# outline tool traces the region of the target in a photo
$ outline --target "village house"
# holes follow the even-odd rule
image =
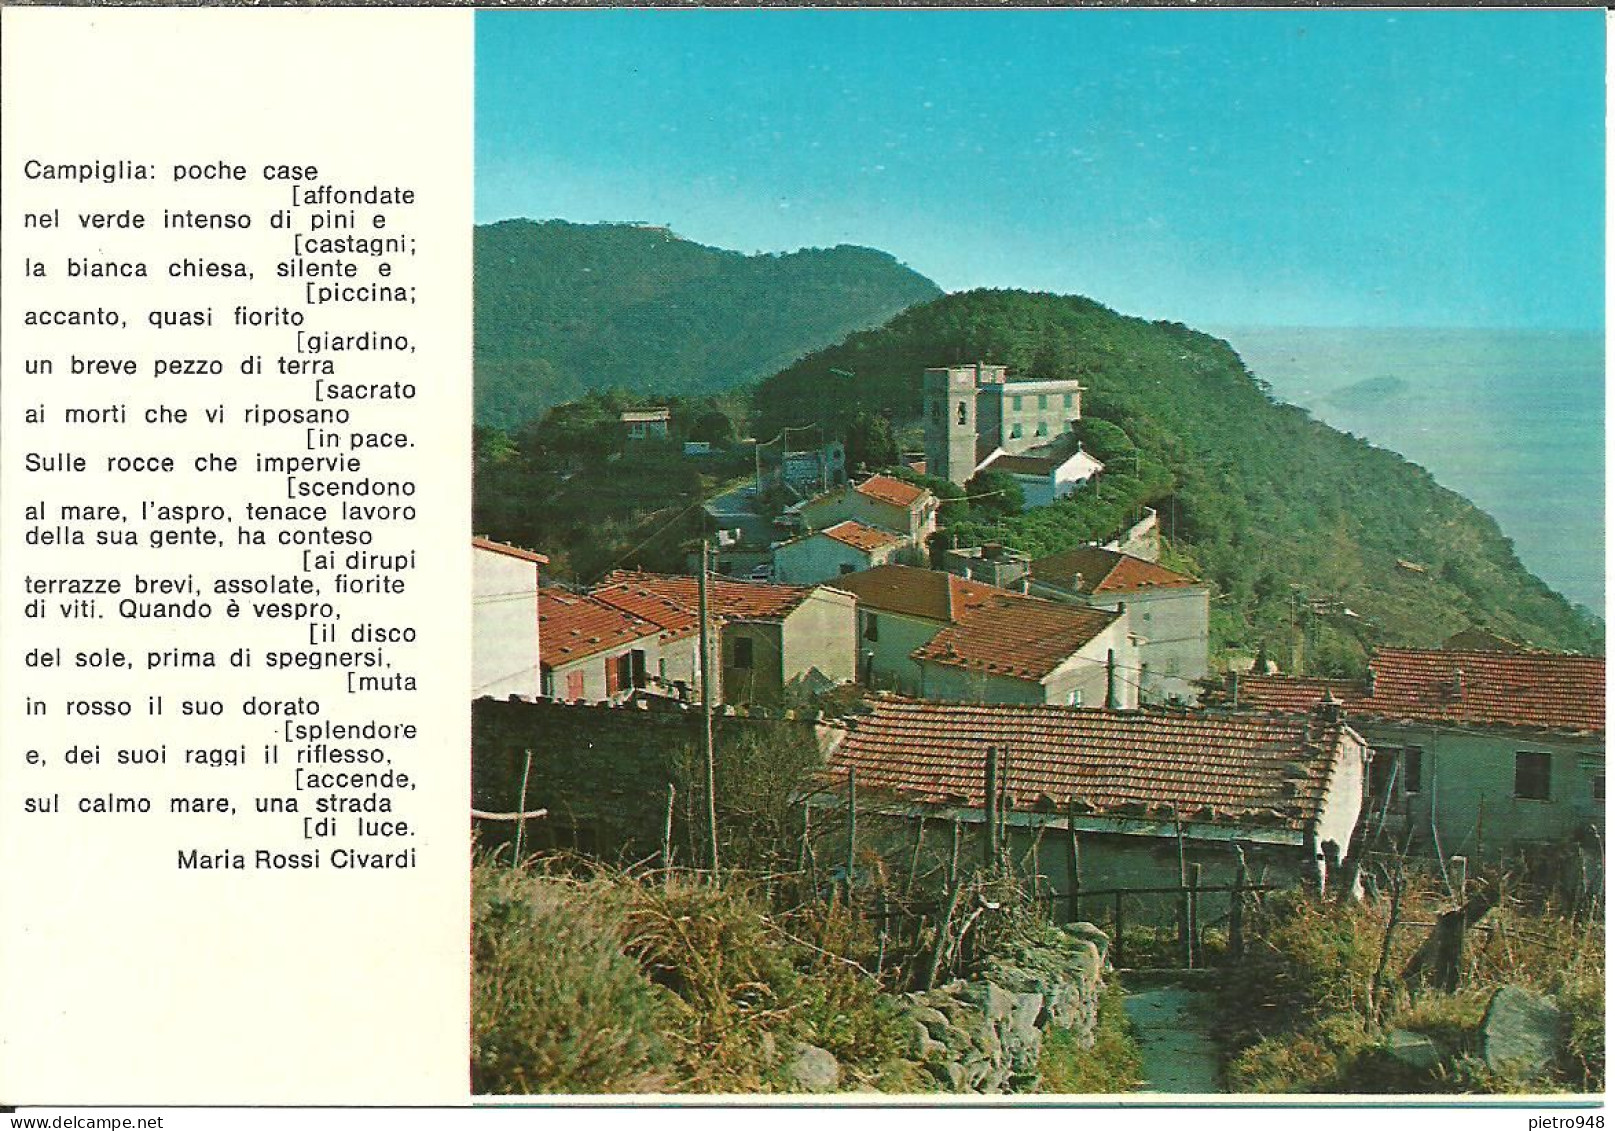
[[[1008,474],[1021,488],[1024,508],[1045,506],[1071,493],[1103,469],[1103,463],[1083,451],[1079,441],[1075,451],[1050,455],[1013,455],[1001,452],[989,456],[979,467],[978,473],[997,472]]]
[[[1061,552],[1034,561],[1030,568],[1030,593],[1052,599],[1125,612],[1129,631],[1137,644],[1140,672],[1138,681],[1144,701],[1155,703],[1193,703],[1198,699],[1199,683],[1209,672],[1210,586],[1151,561],[1094,545]]]
[[[827,586],[779,585],[709,576],[708,611],[717,628],[715,661],[719,664],[718,687],[727,703],[778,704],[795,692],[824,690],[855,679],[856,605],[852,595]],[[699,613],[698,578],[631,571],[613,571],[597,590],[616,602],[661,600],[677,607],[689,616]],[[641,605],[648,616],[662,616]]]
[[[1456,855],[1493,859],[1526,851],[1545,859],[1578,846],[1590,858],[1600,857],[1604,828],[1605,658],[1534,652],[1380,649],[1372,658],[1367,682],[1263,676],[1231,677],[1227,697],[1240,708],[1301,711],[1327,698],[1336,702],[1374,749],[1373,797],[1390,790],[1386,828],[1398,842],[1443,858]]]
[[[1057,704],[1074,706],[1131,708],[1137,706],[1137,657],[1121,614],[1108,610],[1080,608],[1012,593],[950,574],[900,565],[889,565],[839,578],[835,584],[858,598],[860,676],[865,685],[929,698],[971,702]]]
[[[481,537],[473,537],[473,654],[472,687],[475,696],[540,695],[541,688],[539,605],[540,569],[549,562],[545,555]]]
[[[925,369],[921,382],[925,433],[925,466],[929,474],[963,486],[977,473],[1008,457],[1033,456],[1031,463],[1008,460],[995,467],[1022,480],[1031,506],[1034,498],[1052,501],[1102,469],[1100,462],[1083,454],[1070,432],[1081,416],[1082,385],[1076,380],[1010,380],[1006,367],[978,364]]]
[[[950,548],[943,552],[942,564],[945,571],[969,579],[1000,588],[1024,593],[1029,589],[1030,555],[995,542],[979,546]]]
[[[844,805],[847,774],[855,775],[859,830],[878,852],[936,871],[952,852],[955,821],[968,832],[967,860],[979,859],[986,816],[989,750],[1011,860],[1035,860],[1041,890],[1174,887],[1198,864],[1203,886],[1230,884],[1243,857],[1250,878],[1264,874],[1268,883],[1319,882],[1346,857],[1361,813],[1367,744],[1333,712],[1283,716],[1251,714],[1216,717],[1173,711],[1074,710],[1048,706],[943,704],[878,697],[831,742],[824,788],[807,801],[825,812],[813,822],[820,828]],[[1166,897],[1156,907],[1158,918],[1171,916],[1175,899]]]
[[[842,575],[890,563],[909,543],[902,535],[853,520],[847,520],[778,544],[773,549],[772,577],[775,582],[795,584],[813,584],[832,580]]]
[[[899,534],[910,547],[923,548],[928,537],[936,528],[939,502],[928,489],[885,475],[874,475],[857,484],[846,484],[807,501],[793,509],[810,532],[850,521]]]
[[[641,440],[650,438],[667,439],[671,417],[671,409],[667,407],[654,407],[646,409],[622,411],[619,418],[625,430],[626,438],[630,440]]]
[[[652,675],[647,684],[648,688],[684,701],[699,702],[701,697],[700,638],[698,612],[667,596],[637,583],[632,574],[613,574],[613,578],[591,590],[589,596],[625,614],[656,626],[658,650]],[[713,683],[713,701],[721,701],[721,688],[715,672]],[[715,621],[709,641],[716,648],[719,630]]]
[[[538,617],[540,629],[541,695],[573,702],[616,702],[631,696],[635,690],[646,687],[660,655],[659,638],[661,631],[658,625],[588,596],[546,586],[538,593]]]

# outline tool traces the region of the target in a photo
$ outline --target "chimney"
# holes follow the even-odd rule
[[[1460,668],[1454,670],[1451,692],[1453,700],[1462,699],[1464,694],[1464,671]]]
[[[1320,720],[1329,723],[1339,722],[1341,717],[1341,704],[1330,691],[1326,690],[1324,695],[1315,708],[1316,713]]]
[[[1231,668],[1226,674],[1225,684],[1231,707],[1237,708],[1239,704],[1239,672]]]

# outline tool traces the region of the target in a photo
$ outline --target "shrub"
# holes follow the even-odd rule
[[[609,913],[573,886],[554,881],[543,882],[484,862],[473,873],[472,1087],[479,1094],[659,1092],[669,1077],[671,1058],[659,1031],[664,1014],[661,996],[616,944],[617,926]]]

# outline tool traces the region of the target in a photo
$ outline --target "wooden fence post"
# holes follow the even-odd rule
[[[532,750],[526,748],[523,774],[520,790],[520,798],[516,813],[521,814],[518,820],[513,856],[513,866],[520,866],[523,846],[527,807],[528,785],[532,759]]]
[[[1194,969],[1195,952],[1199,941],[1198,904],[1202,869],[1202,865],[1197,862],[1191,866],[1190,879],[1186,900],[1187,906],[1187,927],[1185,955],[1186,968]]]
[[[847,772],[847,830],[846,861],[846,891],[848,907],[851,906],[853,894],[856,842],[856,770],[850,766]]]
[[[1079,836],[1075,826],[1075,804],[1070,807],[1068,818],[1068,863],[1069,867],[1068,910],[1068,922],[1081,921],[1081,891],[1080,846]]]
[[[1246,883],[1246,862],[1242,851],[1236,846],[1238,857],[1230,899],[1229,918],[1229,945],[1231,957],[1236,960],[1242,959],[1244,952],[1243,913],[1244,890]]]
[[[983,849],[983,864],[990,874],[997,865],[999,807],[998,784],[998,750],[988,746],[986,757],[984,791],[986,825]]]

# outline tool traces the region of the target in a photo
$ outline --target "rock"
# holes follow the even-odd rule
[[[1409,1067],[1422,1070],[1434,1068],[1440,1064],[1443,1058],[1440,1048],[1429,1037],[1403,1029],[1395,1029],[1386,1033],[1381,1046],[1391,1058]]]
[[[1508,1067],[1535,1075],[1549,1068],[1558,1059],[1566,1037],[1566,1018],[1551,999],[1519,986],[1505,985],[1496,991],[1490,1001],[1481,1025],[1481,1055],[1488,1068],[1498,1072]]]
[[[985,1092],[994,1090],[991,1086],[991,1078],[994,1072],[994,1066],[991,1061],[983,1057],[978,1057],[966,1061],[962,1066],[965,1087],[972,1091]]]
[[[1064,924],[1062,930],[1070,937],[1087,942],[1094,946],[1101,961],[1105,958],[1108,952],[1109,939],[1107,935],[1093,924],[1085,922]]]
[[[1014,1000],[1010,993],[991,981],[970,984],[965,993],[961,995],[962,999],[977,1007],[990,1021],[1000,1021],[1009,1019]]]
[[[953,1059],[928,1063],[926,1067],[939,1082],[953,1092],[962,1092],[966,1090],[965,1073],[962,1065]]]
[[[840,1067],[835,1057],[825,1049],[798,1041],[793,1047],[791,1058],[786,1068],[787,1074],[796,1088],[803,1091],[819,1093],[836,1091],[840,1081]]]
[[[1034,1093],[1038,1091],[1041,1082],[1039,1073],[1034,1072],[1014,1073],[1008,1078],[1007,1085],[1009,1091],[1016,1093]]]
[[[1018,1032],[1027,1033],[1035,1032],[1043,1019],[1045,1002],[1044,994],[1036,992],[1027,992],[1013,995],[1009,1021],[1012,1028]]]
[[[925,1028],[929,1036],[934,1040],[941,1039],[940,1033],[947,1028],[949,1022],[946,1016],[936,1009],[925,1005],[921,1005],[911,1011],[911,1016]]]

